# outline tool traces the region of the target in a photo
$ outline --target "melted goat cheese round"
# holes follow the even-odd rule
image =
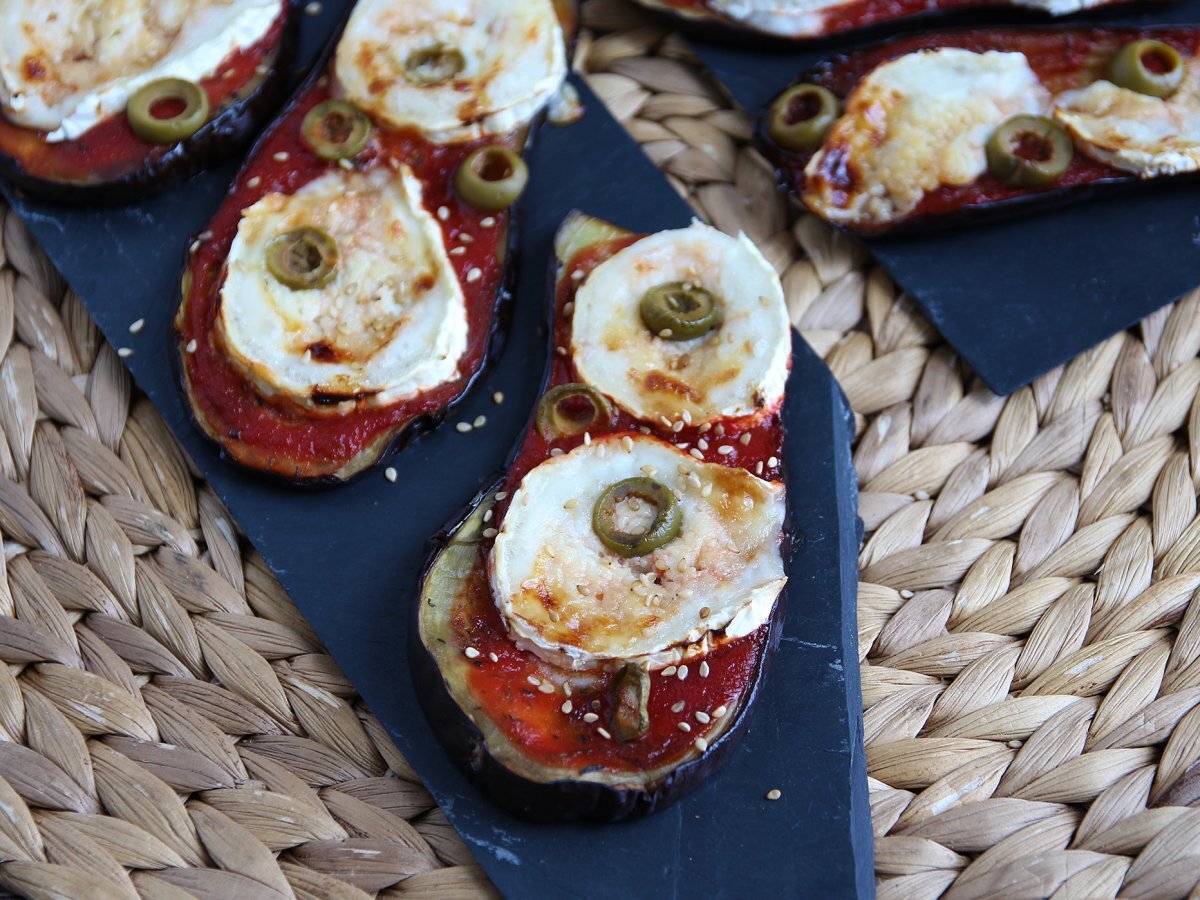
[[[1084,154],[1098,161],[1145,178],[1200,171],[1200,58],[1186,59],[1183,82],[1168,98],[1157,98],[1119,87],[1106,80],[1098,80],[1083,88],[1064,92],[1055,99],[1054,116],[1069,130]]]
[[[806,168],[805,204],[822,217],[837,224],[886,224],[912,213],[925,195],[944,185],[953,186],[969,184],[987,170],[985,145],[996,127],[1015,114],[1044,112],[1050,98],[1023,54],[993,51],[978,53],[954,47],[910,53],[876,67],[861,81],[848,98],[843,112]],[[848,170],[856,174],[848,186],[840,174]]]
[[[781,548],[785,503],[783,485],[761,480],[743,469],[701,462],[657,439],[637,434],[623,447],[624,436],[608,435],[541,463],[525,476],[513,497],[490,554],[490,578],[496,603],[515,641],[554,663],[576,668],[603,667],[635,660],[659,667],[682,658],[687,647],[722,629],[729,638],[749,634],[767,620],[785,580]],[[649,474],[675,492],[683,518],[679,536],[646,556],[627,559],[606,548],[592,530],[592,508],[605,489],[620,480]],[[623,512],[636,520],[638,509]]]
[[[576,293],[571,336],[574,363],[581,378],[607,395],[629,413],[644,420],[677,419],[685,413],[696,425],[723,417],[739,417],[773,408],[782,396],[790,358],[790,327],[779,276],[745,235],[735,238],[697,222],[689,228],[655,233],[616,253],[589,273]],[[676,282],[692,283],[717,294],[723,306],[721,324],[702,337],[674,342],[651,333],[643,323],[638,306],[643,295],[653,286]]]
[[[557,90],[567,72],[564,36],[551,0],[432,0],[398,3],[393,0],[360,0],[351,17],[336,52],[336,75],[347,97],[376,117],[399,127],[412,126],[434,141],[456,141],[509,132],[529,122]],[[409,58],[439,48],[454,50],[462,54],[464,69],[452,78],[433,84],[416,83],[406,75]]]
[[[197,82],[213,75],[231,54],[259,42],[284,10],[281,0],[19,0],[5,0],[0,6],[0,108],[8,119],[21,126],[49,131],[47,141],[73,140],[103,120],[124,110],[130,96],[147,82],[171,76]]]
[[[216,327],[230,360],[266,394],[281,394],[301,404],[311,404],[316,398],[369,396],[376,403],[390,403],[456,378],[458,361],[467,347],[467,321],[464,294],[445,250],[439,225],[422,205],[420,183],[406,166],[397,172],[381,166],[367,174],[338,169],[316,179],[291,195],[269,194],[245,210],[229,254]],[[299,290],[286,287],[267,270],[264,250],[274,237],[305,225],[322,229],[336,241],[338,253],[335,276],[325,287]]]

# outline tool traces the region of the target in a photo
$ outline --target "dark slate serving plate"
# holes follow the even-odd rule
[[[800,885],[814,896],[865,897],[872,893],[872,845],[867,798],[855,625],[856,555],[859,538],[849,410],[826,367],[798,340],[789,390],[787,464],[797,548],[787,594],[788,617],[782,644],[747,738],[730,765],[685,801],[645,820],[617,826],[536,826],[510,817],[483,799],[447,759],[421,713],[409,675],[405,633],[428,538],[445,525],[481,487],[489,483],[523,429],[542,377],[552,234],[564,215],[576,207],[634,229],[651,230],[686,225],[692,214],[593,96],[580,86],[590,112],[574,127],[544,129],[531,163],[532,183],[524,202],[525,236],[512,327],[504,353],[463,407],[462,420],[486,414],[487,426],[464,436],[448,425],[417,440],[393,462],[400,476],[390,485],[377,468],[346,488],[301,492],[244,474],[221,459],[190,421],[176,386],[170,335],[183,248],[213,212],[233,171],[227,166],[135,208],[75,212],[15,200],[16,207],[112,342],[135,350],[126,361],[167,422],[421,777],[499,888],[510,896],[674,896],[699,890],[711,897],[793,894]],[[324,15],[307,21],[308,55],[333,25],[336,4],[326,2]],[[128,325],[144,317],[144,331],[130,336]],[[764,794],[781,788],[782,800],[767,802]],[[490,399],[497,389],[508,397],[499,407]]]
[[[1039,210],[1003,221],[922,235],[869,240],[872,253],[993,390],[1006,394],[1200,285],[1200,183],[1193,179],[1117,189],[1055,209]],[[864,44],[862,34],[800,46],[747,43],[744,38],[708,33],[692,42],[704,62],[744,108],[756,113],[819,58]],[[1094,23],[1139,25],[1200,23],[1200,0],[1113,10],[1056,21],[1065,27]],[[954,26],[1001,21],[1005,24],[1047,24],[1046,18],[1009,13],[989,18],[955,16]],[[908,25],[910,31],[948,27],[945,23],[928,19]],[[887,30],[875,28],[868,39],[878,41]]]

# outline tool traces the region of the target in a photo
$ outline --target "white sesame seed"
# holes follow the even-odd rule
[[[289,156],[288,152],[284,151],[278,151],[273,156],[274,161],[283,162],[288,160]]]
[[[486,424],[487,420],[486,416],[481,414],[474,419],[472,424],[474,428],[478,429],[483,428]]]
[[[646,465],[641,467],[640,466],[640,471],[649,477],[653,478],[657,473],[657,468],[651,465]]]
[[[611,739],[611,734],[606,729],[602,727],[598,727],[596,730],[599,735],[603,738],[607,739]]]
[[[720,719],[725,715],[727,711],[727,707],[722,704],[715,708],[712,713],[712,717],[715,719]]]
[[[130,324],[128,331],[132,334],[138,334],[144,329],[145,321],[142,317]]]
[[[384,475],[387,480],[392,483],[395,483],[397,479],[397,470],[393,467],[389,467],[385,469]]]
[[[640,425],[638,428],[639,433],[647,435],[651,434],[651,430],[648,426]]]
[[[117,350],[118,356],[122,358],[127,358],[131,356],[134,351],[130,348],[126,347],[122,347]]]
[[[691,727],[690,724],[684,721],[681,721],[676,724],[679,730],[686,733],[691,731]]]
[[[485,511],[483,519],[484,523],[490,522],[494,515],[494,511],[490,508]]]
[[[348,171],[354,168],[353,162],[348,158],[342,158],[338,160],[338,165],[343,169]]]
[[[202,243],[198,240],[194,240],[191,244],[189,248],[189,253],[194,254],[200,247]]]
[[[481,227],[486,228],[490,228],[494,227],[496,223],[496,219],[491,216],[487,216],[480,221]]]
[[[196,339],[190,339],[185,348],[185,351],[190,354],[194,353],[198,346]]]
[[[549,456],[559,456],[564,455],[565,451],[561,448],[553,448],[550,452]]]
[[[564,682],[563,686],[562,684],[564,694],[568,697],[572,697],[572,688],[570,682]]]
[[[247,186],[251,188],[257,188],[261,183],[261,176],[254,176],[247,180]]]
[[[437,210],[437,218],[443,222],[448,220],[450,216],[450,211],[448,207],[442,204]]]
[[[585,272],[581,269],[576,269],[572,271],[570,278],[574,281],[581,281],[585,276]]]
[[[713,487],[712,483],[709,482],[704,484],[701,490],[701,496],[706,498],[711,495]]]
[[[456,423],[456,430],[460,433],[466,433],[471,431],[474,427],[469,423],[464,421]]]
[[[685,707],[685,701],[681,700],[672,705],[671,710],[672,713],[677,713],[682,712]]]
[[[489,527],[491,528],[484,529],[482,534],[485,539],[492,539],[496,537],[498,533],[498,529]]]
[[[588,712],[583,717],[583,722],[590,724],[598,721],[599,717],[596,713]]]
[[[466,248],[461,246],[456,246],[449,251],[450,255],[456,256],[460,256],[466,254]]]
[[[672,429],[673,433],[678,433],[682,431],[684,427],[684,423],[681,421],[677,421],[672,425]]]
[[[541,680],[537,677],[533,675],[529,675],[527,678],[528,683],[536,687],[541,684]]]
[[[621,442],[623,447],[626,452],[633,452],[633,442],[632,438],[628,435],[624,435]]]
[[[322,4],[316,0],[313,0],[305,6],[305,13],[311,16],[317,16],[322,10]]]
[[[702,460],[703,458],[703,454],[698,448],[693,448],[688,451],[694,458]]]
[[[563,313],[565,316],[569,316],[573,314],[574,309],[575,305],[573,301],[569,301],[564,304]]]
[[[717,453],[721,455],[728,455],[734,452],[734,448],[730,445],[722,445],[717,448]]]
[[[563,508],[567,510],[573,509],[578,506],[578,500],[573,498],[563,503]]]
[[[573,710],[573,706],[572,701],[568,699],[562,704],[560,708],[563,714],[570,714]]]
[[[679,443],[675,443],[674,446],[678,449],[682,451],[687,451],[691,443],[687,442],[683,442]]]
[[[468,283],[473,283],[481,280],[483,273],[478,267],[474,267],[467,272],[466,279]]]
[[[498,655],[494,652],[490,652],[488,655],[490,660],[494,663],[499,661]]]
[[[773,801],[777,800],[781,798],[781,791],[778,789],[772,789],[767,792],[766,797],[767,801]]]
[[[669,328],[663,328],[658,334],[659,337],[665,338],[669,338],[674,332]]]
[[[694,714],[695,719],[702,724],[709,724],[711,720],[709,714],[703,711],[697,710]]]
[[[549,682],[542,682],[538,687],[539,691],[546,694],[553,694],[556,690],[554,685]]]
[[[681,412],[681,417],[686,424],[692,424],[692,416],[689,410],[685,409]]]
[[[754,473],[761,476],[763,474],[764,466],[763,462],[760,459],[756,464]]]
[[[705,660],[700,663],[699,669],[699,673],[701,677],[707,678],[711,671],[707,660]]]
[[[706,451],[709,449],[709,445],[707,441],[702,437],[697,440],[697,447],[702,451]]]
[[[778,466],[779,462],[778,458],[772,455],[767,461],[767,465],[772,468]]]
[[[752,433],[746,432],[738,438],[739,442],[744,445],[749,445],[752,439]]]
[[[911,599],[914,595],[912,591],[908,589],[902,589],[899,593],[902,598],[907,599]]]
[[[471,235],[465,232],[461,232],[457,235],[457,239],[460,243],[467,244],[473,243],[474,239]]]
[[[497,405],[502,405],[506,396],[500,391],[495,391],[492,398],[494,403]]]
[[[677,673],[677,678],[681,681],[685,680],[689,672],[688,667],[685,663],[684,665],[679,665]]]
[[[696,749],[702,753],[706,751],[708,747],[708,743],[706,739],[702,737],[697,737],[694,742]]]
[[[591,438],[590,431],[584,431],[583,442],[585,446],[591,444]]]
[[[558,346],[554,349],[559,356],[566,356],[567,352],[566,348],[562,346]]]
[[[675,674],[677,670],[676,666],[671,665],[664,668],[661,673],[663,677],[669,677]]]
[[[470,659],[474,659],[478,658],[481,654],[479,650],[472,646],[468,646],[464,651],[465,656]]]
[[[501,491],[496,493],[495,498],[496,501],[502,501],[508,498],[508,493],[505,491]]]

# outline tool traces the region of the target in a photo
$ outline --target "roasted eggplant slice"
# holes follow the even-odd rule
[[[1009,29],[969,30],[910,36],[825,60],[770,105],[758,128],[761,147],[777,166],[781,180],[813,212],[837,226],[864,235],[941,227],[1029,210],[1046,203],[1082,198],[1093,188],[1193,174],[1200,170],[1200,28]],[[819,131],[804,126],[829,112],[811,99],[818,89],[840,101],[841,114],[830,124],[822,120],[819,140],[807,142],[789,138]]]
[[[300,0],[235,0],[206,11],[213,2],[186,5],[120,4],[74,0],[13,0],[15,15],[39,27],[12,28],[23,37],[0,45],[0,173],[19,189],[36,196],[65,203],[109,203],[142,199],[237,152],[282,101],[299,30]]]
[[[810,0],[636,0],[643,6],[670,14],[695,26],[735,31],[793,40],[804,40],[825,37],[898,20],[921,18],[976,9],[1026,9],[1056,17],[1074,14],[1085,10],[1131,2],[1132,0],[988,0],[829,0],[814,2]]]
[[[539,115],[566,75],[566,39],[574,30],[571,4],[529,0],[514,9],[490,0],[469,0],[467,14],[450,4],[409,4],[388,0],[360,0],[323,64],[257,145],[212,221],[190,248],[176,323],[184,387],[197,422],[231,459],[251,469],[303,483],[345,481],[380,459],[391,446],[442,416],[465,393],[483,367],[503,300],[513,235],[511,207],[528,177],[521,155]],[[435,31],[473,55],[466,77],[441,76],[457,49],[429,42]],[[533,78],[500,77],[516,68]]]
[[[540,403],[502,481],[478,498],[464,520],[435,541],[410,628],[412,671],[428,718],[447,750],[491,798],[515,813],[536,820],[616,820],[649,813],[689,791],[717,770],[743,734],[778,639],[786,565],[785,502],[781,468],[783,386],[790,363],[790,332],[778,277],[752,244],[701,225],[640,237],[591,217],[573,213],[556,235],[558,274],[552,309],[550,366]],[[656,286],[685,283],[684,298],[709,295],[721,308],[720,324],[685,341],[654,334],[640,317],[640,300]],[[641,369],[631,374],[626,354],[638,355]]]

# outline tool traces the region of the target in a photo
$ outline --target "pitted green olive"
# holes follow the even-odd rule
[[[682,523],[682,514],[674,494],[664,485],[648,477],[635,477],[620,481],[610,486],[603,492],[593,508],[592,524],[594,532],[606,547],[625,558],[643,556],[675,539],[679,535]],[[631,513],[625,506],[631,507],[635,504],[649,504],[654,516],[645,529],[624,529],[617,519]]]
[[[366,146],[371,136],[372,126],[368,116],[348,101],[330,99],[317,104],[306,115],[302,124],[302,134],[305,142],[318,157],[328,160],[336,160],[352,158]]]
[[[338,256],[337,245],[333,238],[319,228],[307,226],[281,234],[270,241],[266,249],[266,265],[271,274],[285,286],[295,289],[309,289],[322,287],[334,278]]]
[[[476,150],[466,157],[458,169],[455,182],[457,192],[467,203],[483,211],[496,212],[506,209],[516,202],[524,190],[528,180],[528,169],[523,159],[513,150],[500,146],[486,146]]]
[[[540,402],[537,415],[537,427],[544,439],[549,440],[580,435],[591,429],[608,428],[611,424],[613,412],[611,404],[603,395],[588,385],[580,383],[559,384],[547,392]]]
[[[1124,45],[1113,57],[1109,64],[1108,77],[1117,86],[1158,98],[1165,98],[1174,92],[1182,82],[1184,71],[1183,61],[1180,52],[1170,45],[1156,40],[1137,40]]]
[[[812,150],[818,147],[838,117],[840,104],[836,96],[827,89],[815,84],[803,83],[792,86],[778,97],[769,110],[767,126],[768,134],[774,142],[784,149],[796,152]]]
[[[137,136],[148,142],[162,144],[173,143],[191,136],[207,122],[210,110],[208,95],[199,84],[177,78],[164,78],[149,82],[137,90],[129,99],[126,112],[130,126]]]
[[[437,41],[426,47],[413,51],[405,60],[404,75],[412,83],[419,85],[430,86],[444,83],[452,79],[464,70],[466,63],[465,58],[461,51]]]
[[[1041,187],[1052,183],[1064,174],[1072,161],[1074,150],[1071,137],[1062,125],[1049,118],[1033,115],[1019,115],[1009,119],[997,128],[986,145],[988,168],[995,177],[1009,185],[1027,188]]]
[[[640,300],[639,311],[643,323],[652,334],[668,340],[681,341],[701,337],[719,325],[721,320],[721,302],[711,291],[694,284],[682,282],[672,282],[658,285],[649,289]]]

